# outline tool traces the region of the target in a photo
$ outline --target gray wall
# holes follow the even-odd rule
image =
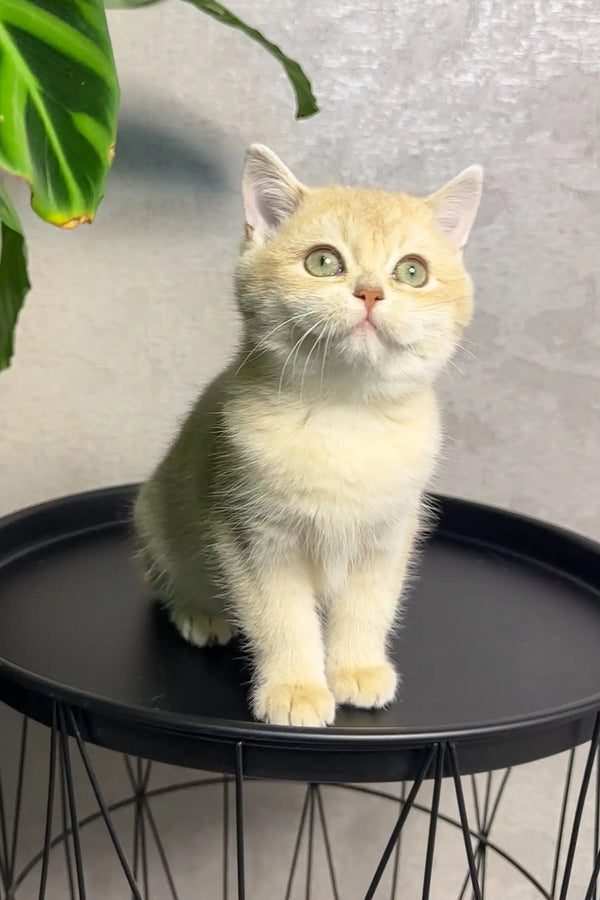
[[[595,0],[510,4],[500,0],[404,0],[302,0],[236,2],[233,7],[301,60],[312,78],[323,112],[309,121],[294,122],[291,92],[276,62],[241,34],[225,28],[186,5],[172,2],[109,14],[123,93],[117,157],[96,225],[65,234],[36,221],[27,208],[26,189],[17,187],[29,235],[33,290],[20,321],[16,362],[0,379],[0,511],[64,493],[144,477],[198,389],[221,367],[235,343],[238,327],[231,298],[231,271],[242,224],[238,185],[245,144],[257,140],[271,144],[303,179],[317,183],[336,180],[426,192],[471,162],[483,162],[487,175],[485,200],[467,255],[477,286],[477,314],[457,363],[442,380],[449,443],[439,481],[442,489],[546,517],[597,536],[600,369],[599,281],[600,277],[600,113],[599,108],[600,14]]]

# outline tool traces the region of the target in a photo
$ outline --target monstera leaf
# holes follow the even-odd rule
[[[102,0],[0,0],[0,167],[28,182],[31,187],[33,208],[45,220],[66,228],[92,220],[103,194],[115,139],[118,103],[118,85]],[[16,214],[3,190],[0,205],[2,225],[2,248],[0,258],[0,369],[7,366],[12,352],[12,334],[18,313],[28,288],[24,240]]]

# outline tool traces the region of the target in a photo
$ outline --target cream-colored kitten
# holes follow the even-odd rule
[[[320,726],[333,722],[336,703],[379,708],[393,700],[398,676],[386,656],[386,643],[394,622],[407,567],[418,530],[423,491],[430,479],[440,444],[440,425],[431,384],[452,354],[472,311],[472,287],[461,258],[480,200],[482,171],[472,166],[428,198],[349,187],[310,188],[300,184],[269,148],[255,144],[248,151],[243,181],[247,231],[236,273],[236,295],[244,318],[244,337],[237,359],[203,393],[163,462],[139,493],[134,518],[147,570],[182,636],[194,644],[226,643],[235,628],[245,637],[255,663],[251,705],[257,718],[280,725]]]

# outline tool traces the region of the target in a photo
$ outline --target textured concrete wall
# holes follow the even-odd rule
[[[270,143],[307,182],[343,181],[419,191],[431,190],[468,163],[482,162],[487,172],[485,199],[467,256],[477,285],[477,314],[464,350],[443,381],[449,441],[439,485],[445,490],[520,509],[599,536],[598,481],[600,438],[600,171],[600,11],[596,0],[534,0],[514,5],[503,0],[368,0],[231,0],[234,8],[302,61],[312,78],[323,112],[307,122],[294,122],[291,93],[275,61],[238,33],[225,29],[186,5],[172,2],[109,16],[124,96],[118,150],[105,201],[94,226],[62,234],[26,215],[34,289],[20,322],[15,366],[0,378],[0,511],[63,493],[143,477],[166,443],[197,390],[221,367],[234,345],[238,328],[231,298],[231,269],[242,224],[238,184],[244,148],[253,139]]]

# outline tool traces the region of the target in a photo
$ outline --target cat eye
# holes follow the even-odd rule
[[[305,259],[304,264],[307,271],[312,275],[318,277],[325,277],[338,275],[344,272],[344,264],[341,255],[334,248],[325,246],[315,248],[309,252]]]
[[[415,288],[423,287],[426,283],[428,278],[428,272],[426,264],[423,260],[415,256],[406,256],[397,263],[393,273],[395,278],[400,282]]]

